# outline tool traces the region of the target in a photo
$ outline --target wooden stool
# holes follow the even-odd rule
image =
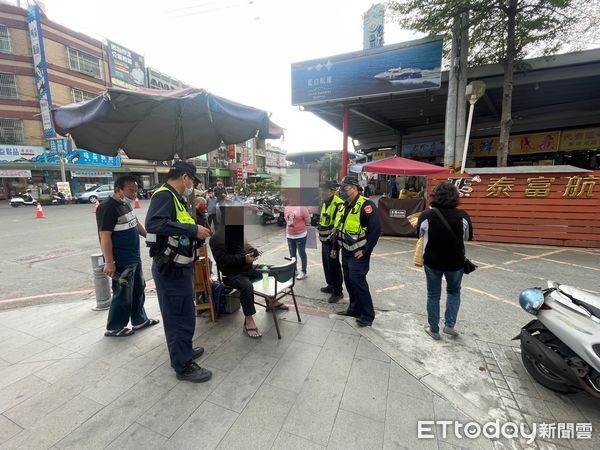
[[[196,310],[198,313],[208,309],[210,312],[210,317],[213,322],[216,320],[216,316],[213,298],[211,273],[210,266],[210,262],[205,244],[198,250],[199,258],[195,263],[194,284],[194,291],[197,296],[203,295],[208,301],[205,303],[196,302]]]

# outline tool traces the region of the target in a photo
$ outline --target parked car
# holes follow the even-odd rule
[[[102,200],[107,198],[113,194],[114,190],[114,186],[111,184],[103,184],[94,186],[81,193],[75,194],[75,199],[77,203],[94,203],[98,200]]]
[[[153,185],[151,187],[147,188],[140,188],[139,191],[139,196],[142,198],[146,199],[150,199],[152,196],[155,190],[162,186],[165,183],[161,183]]]

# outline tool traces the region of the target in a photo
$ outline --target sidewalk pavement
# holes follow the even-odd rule
[[[206,352],[199,364],[213,370],[213,379],[206,384],[194,384],[177,380],[169,364],[162,326],[151,328],[122,339],[104,337],[106,313],[91,312],[89,302],[79,302],[34,306],[0,313],[0,449],[39,449],[163,448],[192,449],[206,448],[309,449],[452,448],[453,440],[416,440],[416,419],[453,418],[465,417],[453,405],[435,394],[344,321],[321,314],[313,308],[303,308],[302,323],[297,323],[293,310],[281,315],[282,340],[277,339],[271,316],[260,310],[256,321],[265,334],[261,340],[251,340],[242,333],[242,313],[222,316],[216,324],[202,316],[198,318],[194,344],[205,346]],[[147,309],[151,317],[159,317],[156,297],[148,296]],[[473,448],[492,448],[491,443],[480,440],[471,442]]]
[[[344,304],[329,306],[318,290],[322,283],[317,250],[309,250],[309,278],[297,284],[303,322],[297,324],[294,311],[281,314],[282,340],[277,340],[271,317],[259,310],[257,322],[265,334],[261,340],[251,340],[242,333],[242,313],[224,316],[215,324],[199,316],[194,343],[207,349],[200,364],[214,371],[214,378],[202,386],[178,381],[170,367],[161,325],[123,339],[103,338],[107,313],[91,312],[91,300],[37,306],[0,312],[0,448],[282,448],[409,449],[562,448],[599,448],[600,403],[582,395],[560,396],[544,389],[530,379],[522,367],[516,341],[509,341],[530,318],[515,305],[516,291],[550,276],[591,290],[596,282],[589,276],[600,270],[596,251],[482,244],[469,244],[469,256],[481,267],[463,283],[459,339],[434,342],[423,333],[425,292],[422,270],[410,270],[414,240],[382,238],[373,257],[369,278],[377,312],[373,327],[357,328],[354,321],[333,315],[334,309],[344,309]],[[435,439],[417,439],[417,420],[493,421],[522,423],[591,423],[594,430],[589,440],[539,438],[533,445],[520,440],[459,439],[449,432],[445,437],[439,424],[434,430]],[[275,261],[287,253],[287,244],[275,241],[263,248],[263,258]],[[152,318],[160,316],[155,295],[147,294],[147,311]]]

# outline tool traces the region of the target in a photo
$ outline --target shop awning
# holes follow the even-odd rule
[[[226,169],[211,169],[211,176],[222,177],[229,177],[230,175],[230,171]]]

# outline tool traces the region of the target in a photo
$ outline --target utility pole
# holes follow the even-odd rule
[[[458,58],[459,48],[458,38],[460,30],[460,20],[456,16],[452,28],[452,36],[450,60],[448,88],[445,123],[444,150],[444,166],[454,168],[455,156],[456,132],[457,106],[458,76],[458,67],[460,63]]]
[[[456,125],[454,169],[458,168],[459,162],[464,160],[463,151],[469,145],[465,145],[465,140],[467,113],[467,103],[465,93],[468,80],[468,64],[469,36],[468,32],[469,28],[469,12],[467,11],[461,15],[460,25],[459,50],[458,84],[456,118]]]

